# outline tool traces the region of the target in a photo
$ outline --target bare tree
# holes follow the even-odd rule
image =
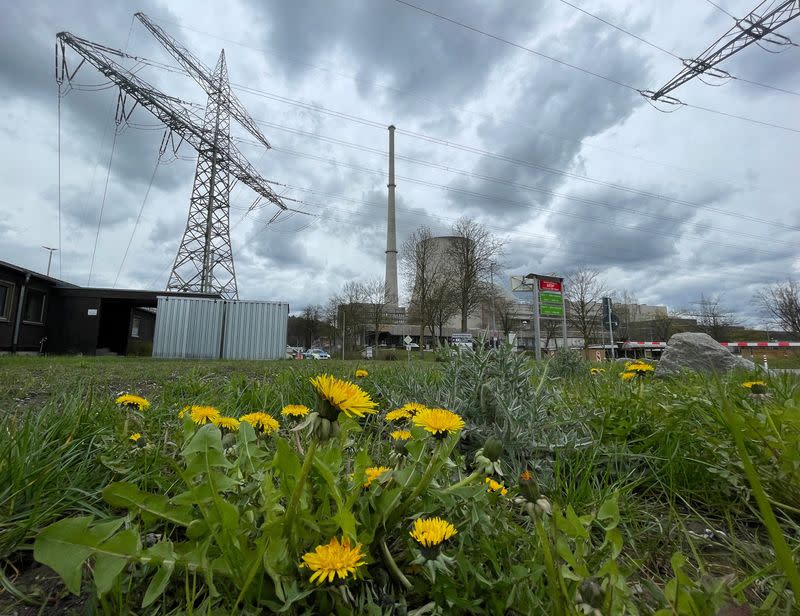
[[[337,306],[337,321],[344,346],[349,340],[351,349],[355,348],[359,341],[363,340],[366,320],[366,294],[363,283],[349,281],[343,285],[342,290],[330,301],[335,301]]]
[[[800,335],[800,283],[790,278],[786,282],[774,284],[759,292],[755,297],[763,312],[771,322],[784,331],[794,335]]]
[[[322,310],[320,305],[307,305],[303,310],[301,314],[302,324],[302,330],[305,348],[308,348],[315,344],[319,338],[321,315]]]
[[[448,257],[455,284],[457,303],[461,318],[461,331],[467,332],[467,318],[478,310],[484,297],[485,288],[488,283],[492,270],[497,268],[496,262],[502,254],[503,242],[472,218],[462,217],[454,223],[451,232],[454,239],[448,245]]]
[[[540,320],[543,335],[545,339],[543,343],[543,349],[549,349],[549,343],[553,339],[556,351],[558,350],[562,332],[562,323],[561,319],[551,319],[549,318]]]
[[[437,287],[441,285],[446,275],[434,243],[432,231],[426,226],[420,226],[403,243],[400,257],[401,271],[405,285],[409,291],[411,298],[408,309],[408,318],[410,323],[419,323],[420,351],[423,347],[424,329],[429,326],[433,337],[434,318],[433,313],[433,300]]]
[[[688,314],[697,319],[698,327],[717,341],[724,341],[729,338],[732,328],[738,324],[731,310],[723,306],[722,301],[722,297],[719,295],[706,296],[702,293],[700,299],[693,304],[694,307],[685,311]]]
[[[388,309],[388,304],[386,296],[386,287],[384,279],[380,278],[374,278],[363,285],[366,300],[365,305],[365,318],[370,327],[374,327],[374,342],[375,352],[377,353],[381,326],[387,323],[389,319]]]
[[[659,341],[667,342],[672,335],[679,332],[678,320],[683,316],[682,312],[670,309],[665,312],[658,312],[652,322],[653,339]]]
[[[611,295],[614,304],[613,311],[617,316],[619,321],[619,325],[615,333],[615,339],[628,340],[631,338],[631,324],[638,321],[640,317],[638,305],[638,300],[634,294],[627,290],[623,290],[620,294],[616,292]]]
[[[608,290],[598,270],[586,266],[582,266],[567,276],[564,293],[567,310],[567,318],[569,325],[581,335],[584,341],[584,349],[588,347],[601,325],[602,305],[602,298],[608,294]]]

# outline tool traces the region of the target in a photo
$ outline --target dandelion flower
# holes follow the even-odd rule
[[[450,523],[438,517],[432,518],[419,518],[415,521],[413,529],[409,535],[422,546],[427,548],[436,547],[457,534],[456,528]]]
[[[594,376],[594,375],[598,375],[604,373],[605,371],[603,368],[593,367],[591,368],[590,369],[590,374]]]
[[[407,411],[413,415],[424,409],[429,408],[422,404],[415,402],[410,402],[403,405],[402,409]]]
[[[212,421],[217,427],[230,431],[238,431],[241,422],[237,419],[232,417],[218,417],[217,419]]]
[[[387,412],[386,416],[386,420],[392,422],[398,422],[407,419],[409,419],[413,416],[411,412],[403,408],[399,408],[394,410]]]
[[[188,414],[194,423],[198,425],[203,425],[207,423],[215,423],[220,418],[220,414],[218,410],[212,406],[198,405],[192,405],[183,408],[178,415],[182,417]]]
[[[439,408],[425,408],[417,413],[413,418],[413,423],[431,433],[437,438],[443,438],[449,434],[457,432],[465,426],[464,421],[460,416],[448,410]]]
[[[502,495],[506,495],[508,491],[506,487],[502,484],[488,477],[486,477],[485,481],[488,485],[487,490],[488,493],[498,492]]]
[[[758,380],[756,381],[750,381],[742,383],[742,387],[749,389],[751,389],[755,386],[765,387],[767,386],[766,382]]]
[[[358,378],[368,377],[369,375],[368,371],[364,369],[357,369],[355,372],[355,377]]]
[[[320,375],[311,379],[311,383],[321,397],[325,400],[338,412],[342,412],[349,417],[362,417],[367,414],[373,414],[377,412],[377,403],[372,400],[369,395],[357,385],[337,378],[330,375]],[[324,416],[325,412],[320,414]]]
[[[640,362],[626,363],[626,372],[633,372],[640,375],[643,375],[654,371],[655,369],[652,365],[639,361]]]
[[[291,404],[283,407],[281,414],[285,416],[298,417],[303,417],[307,415],[310,411],[308,407],[304,405],[295,404]]]
[[[388,467],[381,466],[377,467],[369,467],[365,469],[366,480],[362,487],[368,488],[374,480],[378,479],[381,475],[392,470]]]
[[[309,552],[303,555],[301,566],[309,569],[314,572],[309,580],[321,584],[326,581],[333,582],[336,576],[343,580],[350,574],[355,575],[357,568],[365,564],[364,557],[361,551],[361,543],[351,548],[350,539],[345,537],[340,541],[334,536],[328,545],[318,545],[313,552]]]
[[[142,434],[137,432],[130,435],[129,440],[134,443],[138,441],[142,438]]]
[[[264,434],[268,435],[278,430],[279,424],[272,416],[267,413],[261,412],[254,412],[240,416],[239,421],[243,421],[249,423],[254,428],[260,428]]]
[[[390,433],[391,438],[396,441],[403,441],[410,440],[412,436],[410,431],[406,430],[395,430]]]
[[[620,375],[622,380],[627,381],[634,379],[639,375],[635,372],[624,372]]]
[[[149,401],[142,397],[130,394],[123,394],[116,398],[115,402],[119,407],[135,408],[140,411],[148,410],[151,406]]]

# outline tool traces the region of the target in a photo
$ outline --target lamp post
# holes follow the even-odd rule
[[[58,249],[59,248],[50,247],[42,245],[41,247],[49,251],[47,270],[47,274],[45,275],[49,276],[50,274],[51,265],[53,252],[57,251]]]

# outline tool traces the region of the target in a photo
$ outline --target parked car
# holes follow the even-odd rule
[[[306,359],[326,360],[330,359],[330,355],[324,350],[319,348],[311,348],[304,352],[302,356]]]

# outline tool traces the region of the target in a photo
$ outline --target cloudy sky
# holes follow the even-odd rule
[[[715,88],[695,79],[672,94],[692,107],[656,109],[631,88],[658,89],[681,68],[677,57],[695,57],[733,24],[732,18],[701,0],[654,1],[574,0],[570,2],[663,48],[658,50],[556,0],[501,2],[412,0],[420,7],[517,44],[513,46],[392,0],[231,0],[227,2],[66,0],[57,6],[45,0],[11,0],[0,23],[0,129],[4,176],[0,188],[0,258],[44,272],[48,253],[40,245],[59,246],[58,90],[54,76],[55,33],[64,30],[148,60],[123,64],[166,93],[203,107],[206,95],[189,77],[150,62],[178,66],[132,15],[142,10],[212,67],[224,46],[233,89],[274,147],[265,152],[238,126],[231,131],[240,150],[265,177],[285,185],[280,194],[302,201],[305,213],[274,220],[270,206],[247,212],[256,195],[239,185],[231,195],[231,233],[241,298],[289,301],[294,311],[310,303],[322,303],[345,282],[382,276],[384,264],[388,124],[396,124],[398,244],[420,224],[443,234],[459,215],[474,217],[506,240],[506,275],[534,272],[564,274],[585,264],[602,270],[611,289],[630,292],[644,302],[683,308],[704,294],[718,294],[752,324],[760,324],[750,298],[762,285],[800,274],[800,206],[795,195],[800,144],[800,96],[747,83],[743,79],[800,93],[800,63],[796,47],[776,55],[753,45],[722,65],[737,79]],[[99,72],[84,64],[61,102],[61,240],[52,273],[72,283],[108,286],[163,289],[185,226],[196,156],[188,144],[157,159],[163,130],[147,110],[135,109],[127,126],[115,124],[116,92]],[[734,16],[747,13],[755,0],[718,0]],[[537,55],[519,45],[611,79],[619,85]],[[800,18],[781,30],[800,43]],[[698,107],[778,125],[774,127],[733,118]],[[68,51],[68,66],[78,67],[80,56]]]

